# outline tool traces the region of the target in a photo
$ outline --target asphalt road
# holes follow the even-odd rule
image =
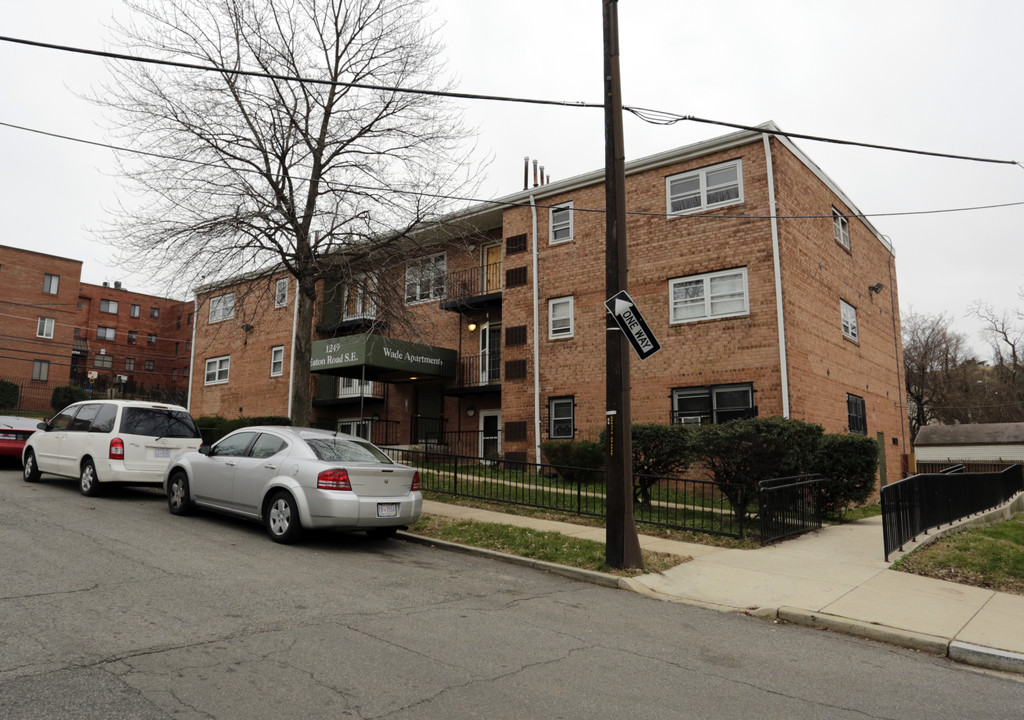
[[[74,482],[45,477],[39,484],[24,484],[17,470],[0,470],[0,716],[6,720],[40,718],[111,719],[406,718],[716,718],[855,719],[1018,718],[1024,705],[1024,683],[1014,678],[977,672],[939,659],[867,641],[655,600],[494,561],[395,540],[372,542],[360,534],[321,533],[292,548],[271,543],[260,526],[209,515],[171,517],[162,496],[151,489],[119,489],[99,499],[81,497]]]

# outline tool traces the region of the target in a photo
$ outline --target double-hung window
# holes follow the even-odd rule
[[[573,316],[574,304],[572,296],[549,299],[549,339],[571,338],[574,334],[574,321]]]
[[[856,308],[845,301],[841,299],[841,322],[843,335],[847,338],[854,341],[858,341],[859,337],[858,331],[857,314]]]
[[[276,281],[275,287],[274,304],[275,308],[283,307],[287,305],[288,295],[288,278],[281,278]]]
[[[101,299],[99,311],[103,313],[117,314],[118,310],[118,301],[114,301],[106,299]]]
[[[131,330],[133,331],[128,331],[127,339],[127,343],[133,345],[137,344],[138,338],[138,331]]]
[[[101,326],[97,328],[97,339],[99,340],[114,341],[116,336],[116,332],[114,328]]]
[[[209,310],[209,323],[212,324],[233,318],[234,314],[235,293],[227,293],[227,294],[211,298]]]
[[[205,364],[205,385],[222,384],[227,383],[229,379],[230,363],[230,356],[219,357],[208,359]]]
[[[679,215],[736,204],[743,203],[742,167],[741,161],[736,160],[665,178],[666,179],[667,209],[668,215]]]
[[[104,369],[109,369],[113,367],[113,358],[111,355],[101,354],[97,354],[94,358],[94,367]]]
[[[155,361],[151,360],[144,360],[144,367],[146,371],[155,371]]]
[[[129,372],[133,372],[135,369],[135,359],[130,357],[125,359],[124,363],[124,367],[125,371]]]
[[[37,337],[52,339],[54,334],[55,321],[53,318],[39,317],[37,327]]]
[[[745,384],[677,388],[672,390],[672,424],[718,424],[731,420],[756,416],[756,408],[753,403],[753,385],[749,383]]]
[[[857,434],[863,435],[867,435],[866,416],[866,408],[864,398],[847,393],[848,421],[849,432]]]
[[[284,346],[276,346],[272,348],[271,357],[271,363],[270,376],[275,377],[283,375],[284,353]]]
[[[157,342],[157,336],[154,334],[148,334],[147,337],[147,344],[151,345],[155,345]]]
[[[407,264],[405,287],[405,299],[407,304],[413,304],[428,301],[434,299],[442,299],[445,295],[446,257],[445,252],[412,261]]]
[[[54,295],[58,294],[59,282],[59,276],[51,274],[44,274],[43,293]]]
[[[150,317],[153,318],[158,318],[159,316],[159,308],[157,307],[151,307],[150,312]]]
[[[549,399],[549,439],[572,439],[574,435],[574,397],[569,395],[564,397],[554,397]]]
[[[747,268],[736,269],[678,278],[669,281],[670,307],[670,323],[675,324],[706,319],[745,315],[749,313]]]
[[[847,217],[841,213],[834,206],[832,210],[834,230],[834,240],[848,250],[850,250],[849,222]]]
[[[141,309],[140,305],[136,304],[130,304],[130,317],[135,318],[139,318]]]
[[[39,360],[33,360],[32,380],[37,381],[48,381],[49,361]]]
[[[556,244],[573,240],[573,204],[570,202],[550,208],[549,216],[549,223],[550,231],[549,244]]]

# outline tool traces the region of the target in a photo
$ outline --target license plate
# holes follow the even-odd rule
[[[170,458],[170,449],[154,449],[154,458]]]
[[[398,517],[398,503],[377,503],[377,517],[383,518]]]

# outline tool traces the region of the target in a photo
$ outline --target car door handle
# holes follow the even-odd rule
[[[234,461],[226,461],[225,464],[227,466],[234,467],[236,464],[236,462]]]
[[[271,464],[265,464],[263,467],[266,469],[275,470],[277,469],[277,465]]]

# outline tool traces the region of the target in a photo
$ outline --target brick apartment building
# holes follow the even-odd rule
[[[22,408],[40,411],[48,409],[52,390],[58,386],[72,384],[102,393],[139,394],[149,392],[184,398],[188,390],[192,304],[127,290],[120,283],[96,285],[81,282],[81,261],[0,245],[0,356],[3,360],[0,379],[19,384]]]
[[[629,291],[664,348],[647,360],[631,362],[632,416],[637,423],[711,423],[755,415],[792,417],[822,424],[828,432],[856,432],[877,438],[884,453],[882,482],[899,479],[907,441],[896,275],[892,248],[835,183],[790,140],[767,132],[742,131],[627,163]],[[322,284],[314,336],[314,412],[320,423],[395,444],[456,443],[470,452],[533,460],[547,439],[596,439],[604,423],[605,263],[604,176],[600,171],[525,190],[467,211],[451,224],[474,229],[425,250],[424,238],[402,267]],[[293,280],[274,273],[198,293],[191,402],[192,415],[288,415],[294,316]]]

